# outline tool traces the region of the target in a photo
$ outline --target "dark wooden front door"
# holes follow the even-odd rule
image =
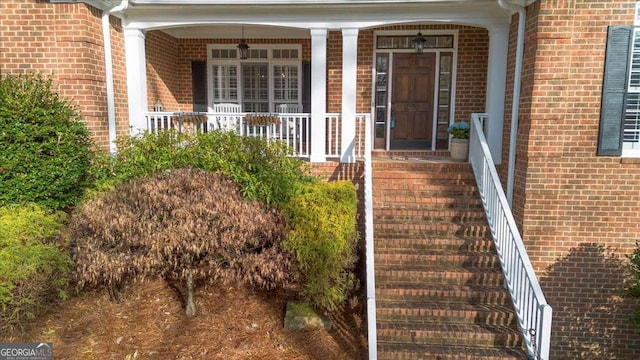
[[[393,65],[392,103],[391,116],[392,121],[391,136],[391,149],[422,149],[427,150],[431,149],[433,118],[433,98],[436,54],[432,53],[415,54],[411,53],[394,54]]]

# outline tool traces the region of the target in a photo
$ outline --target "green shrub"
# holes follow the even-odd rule
[[[25,322],[44,310],[56,296],[64,296],[64,289],[67,283],[67,275],[72,265],[69,255],[63,252],[58,244],[64,217],[62,213],[50,214],[46,213],[40,208],[34,205],[26,206],[11,206],[0,209],[0,334],[10,333]]]
[[[75,203],[82,194],[88,180],[87,175],[91,157],[91,144],[89,132],[72,106],[58,96],[52,88],[52,81],[39,75],[9,76],[0,79],[0,149],[0,206],[12,203],[37,203],[46,207],[56,209],[64,209]]]
[[[284,220],[276,211],[266,208],[257,202],[243,200],[235,184],[218,174],[192,169],[179,169],[155,174],[148,177],[117,185],[113,191],[105,192],[83,204],[72,219],[72,234],[77,277],[80,286],[106,286],[115,290],[131,280],[148,277],[163,278],[186,290],[187,314],[195,315],[195,306],[192,300],[194,284],[199,281],[239,282],[259,287],[270,288],[282,285],[289,280],[289,259],[281,250],[280,245],[284,235]]]
[[[628,298],[640,298],[640,244],[636,242],[636,247],[631,255],[628,255],[629,263],[629,275],[623,295]],[[631,321],[638,331],[640,331],[640,306],[638,306],[630,316]]]
[[[282,247],[293,254],[303,288],[302,293],[312,304],[332,310],[346,299],[346,297],[355,284],[355,279],[352,271],[356,258],[355,252],[357,241],[356,221],[357,207],[357,195],[353,184],[347,181],[329,182],[318,181],[304,186],[298,195],[291,200],[285,209],[289,233]]]
[[[196,168],[214,172],[219,172],[236,182],[245,198],[251,200],[255,199],[267,204],[283,204],[295,194],[296,183],[306,182],[310,179],[300,159],[291,156],[287,148],[281,142],[273,142],[251,137],[242,137],[231,132],[214,131],[209,133],[193,135],[167,131],[157,134],[147,133],[138,137],[123,137],[118,140],[118,156],[114,158],[106,154],[102,154],[95,163],[92,170],[98,189],[108,188],[118,183],[149,175],[159,171],[188,167]]]

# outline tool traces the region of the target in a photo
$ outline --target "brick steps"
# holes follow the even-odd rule
[[[378,358],[390,360],[458,360],[462,359],[469,360],[523,360],[528,358],[522,351],[507,349],[502,349],[462,346],[451,346],[408,344],[382,343],[378,343]]]
[[[501,359],[526,359],[510,297],[503,285],[504,281],[499,262],[469,164],[424,161],[404,163],[400,162],[374,163],[374,241],[375,245],[378,353],[379,359]]]
[[[423,222],[441,222],[445,221],[457,223],[483,223],[486,221],[484,212],[474,209],[444,209],[437,207],[432,209],[423,207],[416,206],[415,208],[406,208],[380,207],[375,210],[376,219],[381,220],[396,220],[400,221],[404,219],[408,221],[413,221],[417,220]]]
[[[437,345],[487,347],[497,346],[498,347],[514,347],[518,348],[522,346],[522,338],[517,330],[511,327],[488,325],[444,324],[423,324],[414,322],[406,323],[378,323],[378,341],[383,343],[389,341],[395,343],[415,344],[428,345]]]
[[[436,284],[413,283],[411,284],[377,284],[376,296],[379,301],[403,301],[407,303],[414,302],[437,302],[473,304],[491,304],[505,306],[511,306],[511,300],[507,291],[502,287],[475,285],[468,285],[464,286]]]
[[[462,236],[449,238],[429,237],[426,236],[422,237],[417,236],[413,237],[409,237],[405,234],[401,232],[388,231],[385,237],[381,237],[380,234],[376,234],[375,245],[375,251],[383,251],[386,249],[394,249],[400,252],[406,251],[413,252],[438,249],[443,250],[476,251],[495,251],[493,241],[487,238],[467,237]]]
[[[419,237],[474,237],[489,238],[491,234],[487,225],[482,224],[459,224],[451,223],[447,224],[439,223],[412,223],[404,222],[400,223],[386,222],[382,220],[374,220],[375,240],[384,241],[388,238],[406,237],[408,238]]]
[[[376,252],[376,264],[381,266],[387,265],[423,266],[426,264],[432,264],[442,262],[459,267],[466,268],[482,267],[500,269],[499,259],[492,253],[451,251],[441,250],[426,250],[418,252],[411,249],[399,249],[397,250],[380,250]]]
[[[461,286],[468,285],[500,286],[505,282],[502,273],[497,271],[457,268],[449,268],[443,267],[436,269],[429,267],[422,268],[415,266],[394,266],[376,265],[377,270],[376,279],[376,283],[385,284],[395,284],[400,286],[417,281],[426,282],[430,284],[453,285],[457,285]]]
[[[517,320],[511,309],[504,306],[491,304],[474,304],[439,302],[410,301],[412,299],[405,299],[392,301],[379,299],[377,302],[377,321],[383,328],[387,324],[407,324],[411,323],[418,324],[460,324],[493,325],[516,328]]]

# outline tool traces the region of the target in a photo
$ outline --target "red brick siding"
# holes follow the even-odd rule
[[[116,127],[116,132],[117,136],[129,134],[128,97],[126,69],[126,63],[124,47],[124,35],[120,18],[110,16],[110,32],[112,52],[113,72],[115,103]]]
[[[632,24],[635,1],[558,1],[539,1],[528,7],[527,30],[519,123],[514,208],[528,250],[548,300],[554,308],[554,326],[552,334],[552,359],[636,359],[640,354],[640,337],[627,320],[635,301],[620,298],[627,260],[624,255],[629,254],[640,239],[640,163],[627,163],[616,157],[597,157],[596,152],[607,25]],[[514,48],[514,30],[512,26],[512,52]],[[509,125],[504,134],[507,145]],[[505,121],[511,121],[508,110]]]
[[[147,70],[147,86],[148,110],[152,110],[158,100],[162,103],[164,110],[168,111],[179,108],[177,97],[178,95],[178,81],[183,81],[179,77],[177,71],[177,59],[179,59],[178,45],[176,39],[169,35],[161,31],[149,31],[145,37],[146,66]]]
[[[26,0],[4,0],[0,5],[0,21],[1,25],[0,38],[0,71],[14,74],[30,72],[38,72],[52,76],[61,95],[78,108],[98,145],[106,148],[108,144],[108,128],[106,106],[106,91],[104,71],[104,51],[102,38],[101,11],[82,4],[51,4],[46,2]]]

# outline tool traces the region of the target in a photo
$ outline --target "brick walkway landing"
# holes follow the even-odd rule
[[[469,163],[452,163],[440,154],[425,156],[395,154],[385,158],[374,154],[373,170],[377,315],[379,359],[400,360],[421,359],[526,359],[509,296],[503,286],[503,278]]]

